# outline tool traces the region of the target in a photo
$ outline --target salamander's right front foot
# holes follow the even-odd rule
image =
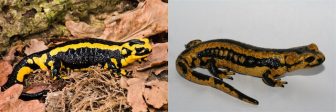
[[[284,84],[288,84],[289,83],[285,81],[281,81],[281,79],[277,79],[272,76],[274,75],[271,75],[269,71],[267,73],[266,71],[263,75],[263,76],[262,80],[264,81],[264,83],[272,87],[284,87]]]
[[[280,79],[276,79],[278,80],[275,80],[275,86],[278,87],[284,87],[284,84],[288,84],[288,82],[286,81],[281,81]]]

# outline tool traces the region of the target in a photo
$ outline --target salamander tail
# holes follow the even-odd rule
[[[230,85],[223,81],[217,78],[206,75],[193,70],[188,66],[186,65],[188,65],[183,59],[179,59],[178,57],[178,60],[176,62],[176,67],[179,74],[186,79],[192,82],[199,84],[213,87],[226,93],[243,101],[249,103],[256,105],[260,104],[259,103],[258,101],[242,93]]]
[[[46,94],[50,91],[46,90],[42,90],[42,91],[35,93],[28,93],[22,92],[22,93],[19,98],[23,100],[30,100],[39,98],[44,97],[42,96]]]
[[[196,71],[192,71],[191,74],[192,74],[191,79],[190,81],[195,82],[199,84],[206,85],[213,87],[226,93],[230,95],[248,103],[249,103],[257,105],[260,103],[258,101],[244,94],[227,83],[222,80],[221,80],[217,78],[206,75],[203,74]]]

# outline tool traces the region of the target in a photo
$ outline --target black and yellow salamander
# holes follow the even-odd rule
[[[66,68],[77,69],[86,68],[92,65],[100,64],[105,69],[111,70],[115,73],[119,75],[125,75],[130,73],[121,68],[135,61],[140,61],[146,58],[146,56],[150,54],[152,50],[152,47],[148,39],[145,38],[141,39],[136,39],[130,40],[126,42],[115,42],[104,40],[98,39],[88,38],[86,39],[79,39],[66,42],[55,46],[46,50],[29,55],[24,58],[17,64],[15,66],[12,73],[11,73],[7,82],[3,87],[3,89],[6,89],[13,85],[17,83],[21,84],[25,84],[24,78],[29,74],[35,69],[50,70],[51,78],[55,79],[64,79],[66,78],[60,75],[60,68]],[[32,94],[23,92],[20,97],[24,99],[28,99],[37,98],[42,96],[48,92],[45,90],[40,92]]]
[[[258,105],[258,101],[242,93],[222,80],[223,78],[234,79],[230,76],[236,73],[248,75],[261,78],[268,85],[274,87],[283,87],[287,82],[280,79],[287,72],[305,68],[313,67],[322,64],[325,59],[324,55],[320,52],[315,44],[287,49],[270,49],[253,46],[233,40],[227,39],[218,39],[203,42],[200,40],[194,40],[190,42],[185,46],[186,48],[178,57],[176,61],[176,68],[179,74],[184,78],[195,83],[213,87],[241,100],[253,104]],[[198,67],[208,69],[212,76],[205,75],[192,69],[196,68]]]

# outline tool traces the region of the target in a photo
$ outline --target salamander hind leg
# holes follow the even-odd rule
[[[228,70],[219,70],[218,67],[217,68],[214,60],[212,60],[207,63],[209,63],[209,67],[208,69],[211,74],[215,77],[221,79],[222,79],[224,78],[233,80],[233,77],[230,75],[234,75],[235,73]]]
[[[263,75],[262,79],[264,82],[266,84],[272,87],[284,87],[284,83],[285,84],[289,83],[285,81],[281,81],[281,79],[276,79],[275,77],[276,75],[271,73],[270,69],[269,71],[268,69]]]

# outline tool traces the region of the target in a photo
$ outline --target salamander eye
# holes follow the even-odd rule
[[[305,62],[308,62],[309,63],[314,61],[316,59],[312,56],[311,56],[307,58],[306,57]]]
[[[151,50],[144,48],[135,48],[136,52],[135,55],[145,55],[151,52],[149,51]]]
[[[143,52],[144,50],[144,48],[136,48],[136,50],[135,48],[136,52]]]
[[[129,45],[132,46],[135,44],[138,44],[143,45],[144,43],[145,42],[135,39],[129,41]]]

